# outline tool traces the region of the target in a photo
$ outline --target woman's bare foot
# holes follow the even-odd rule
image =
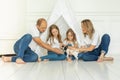
[[[17,58],[16,61],[17,64],[25,64],[25,63],[21,58]]]
[[[113,57],[104,57],[104,59],[102,60],[107,61],[113,61],[114,60]]]
[[[99,58],[98,58],[97,62],[103,62],[104,60],[105,59],[101,57]]]
[[[101,57],[96,61],[98,62],[109,61],[113,61],[113,58],[111,57]]]
[[[11,62],[12,57],[8,57],[2,56],[2,60],[5,62]]]

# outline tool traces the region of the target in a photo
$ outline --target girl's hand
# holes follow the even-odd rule
[[[60,43],[60,47],[61,49],[65,46],[64,45],[63,43]]]
[[[75,50],[76,50],[76,48],[71,46],[68,46],[68,49]]]
[[[81,48],[79,48],[79,52],[83,52],[83,49]]]
[[[79,49],[75,49],[75,51],[80,52]]]

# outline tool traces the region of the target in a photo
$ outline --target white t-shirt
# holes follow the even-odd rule
[[[51,45],[52,48],[60,48],[60,44],[58,40],[55,38],[52,40],[50,37],[49,40],[46,42],[50,45]]]
[[[41,54],[40,47],[32,38],[31,44],[30,42],[29,46],[33,51],[39,55]],[[36,37],[40,38],[41,34],[37,28],[36,26],[32,27],[31,28],[30,33],[34,39]]]
[[[63,44],[66,45],[71,44],[73,47],[75,44],[79,44],[78,43],[76,40],[75,43],[71,42],[70,43],[66,40],[64,40]]]
[[[98,49],[98,47],[100,44],[100,38],[99,34],[95,32],[93,35],[92,39],[91,40],[87,34],[86,37],[83,38],[83,43],[82,41],[83,45],[81,46],[89,47],[90,45],[94,45],[96,49],[97,47]]]

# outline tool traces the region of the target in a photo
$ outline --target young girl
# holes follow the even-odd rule
[[[105,61],[111,61],[114,59],[111,57],[105,57],[106,53],[107,54],[110,41],[110,36],[108,34],[104,34],[101,39],[101,41],[99,40],[100,38],[98,34],[94,29],[92,22],[88,19],[86,19],[81,22],[82,29],[84,36],[83,42],[84,46],[83,44],[82,48],[79,48],[79,51],[84,53],[79,53],[78,57],[79,59],[81,58],[85,61],[96,61],[100,62]]]
[[[49,34],[47,40],[47,44],[53,48],[55,48],[60,49],[61,48],[61,44],[62,42],[60,33],[59,28],[55,25],[54,24],[50,26],[49,30]],[[63,54],[59,54],[51,51],[48,51],[48,55],[40,57],[40,59],[41,61],[46,60],[63,60],[67,57]]]
[[[66,38],[63,43],[64,46],[68,48],[66,50],[67,56],[67,60],[70,61],[72,60],[70,56],[74,56],[77,60],[78,58],[78,51],[74,50],[74,49],[78,48],[78,44],[76,38],[76,36],[73,30],[71,28],[67,30],[69,31],[66,32]]]

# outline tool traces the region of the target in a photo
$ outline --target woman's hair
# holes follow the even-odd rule
[[[47,40],[48,42],[49,38],[51,43],[54,42],[54,37],[52,33],[53,28],[54,29],[58,30],[58,33],[57,38],[60,43],[62,42],[60,32],[58,27],[54,24],[49,27],[49,31]]]
[[[69,40],[68,37],[68,33],[70,33],[74,36],[73,37],[72,41],[75,42],[76,40],[76,35],[72,29],[70,27],[66,33],[66,39],[64,40]]]
[[[85,26],[87,30],[87,34],[85,33],[84,32],[84,36],[88,35],[91,40],[93,35],[95,31],[95,30],[91,21],[92,20],[86,19],[82,20],[81,22],[84,26],[84,28]]]

